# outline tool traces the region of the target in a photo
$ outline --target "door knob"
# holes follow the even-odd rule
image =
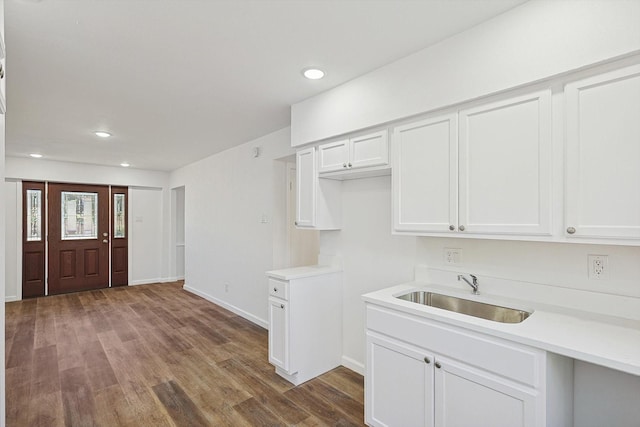
[[[103,242],[104,243],[108,243],[108,239],[103,239],[102,243]]]
[[[107,237],[109,234],[110,233],[104,232],[103,235],[105,237]]]

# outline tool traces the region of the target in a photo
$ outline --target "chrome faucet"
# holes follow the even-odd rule
[[[463,280],[470,286],[471,286],[473,290],[473,294],[478,295],[479,293],[479,286],[476,275],[470,274],[471,279],[472,277],[472,282],[471,282],[463,275],[457,275],[458,281]]]

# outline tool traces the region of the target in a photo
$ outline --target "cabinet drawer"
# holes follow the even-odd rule
[[[425,349],[425,351],[432,352],[448,357],[533,387],[539,386],[543,374],[544,351],[524,346],[501,339],[446,325],[439,322],[404,313],[399,312],[372,305],[367,305],[367,328]]]
[[[269,290],[269,295],[287,300],[289,299],[289,282],[272,279],[270,278],[268,282]]]

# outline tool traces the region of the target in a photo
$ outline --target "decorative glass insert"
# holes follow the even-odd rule
[[[98,197],[98,193],[76,192],[64,192],[63,190],[61,199],[62,221],[62,240],[97,239],[97,217]]]
[[[125,194],[114,194],[114,238],[125,238]]]
[[[42,241],[42,220],[41,216],[42,208],[42,190],[28,190],[25,192],[27,193],[26,210],[28,227],[26,241]]]

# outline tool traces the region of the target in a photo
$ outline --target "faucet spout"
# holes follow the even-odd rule
[[[473,290],[473,294],[478,295],[479,293],[479,286],[478,281],[476,276],[472,274],[469,274],[473,281],[469,281],[464,275],[458,275],[457,277],[458,281],[462,280],[468,284]]]

